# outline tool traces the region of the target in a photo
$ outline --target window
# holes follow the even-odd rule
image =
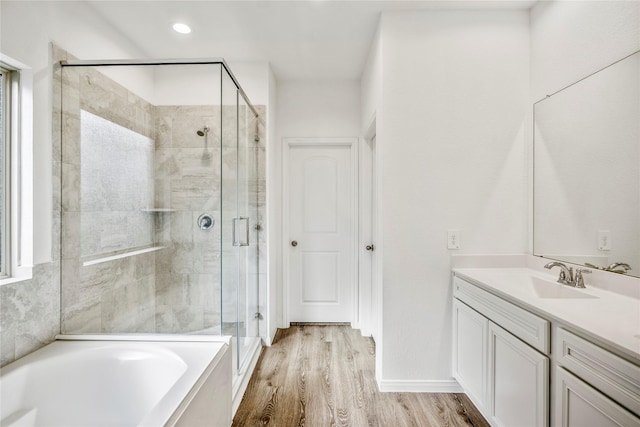
[[[34,172],[33,163],[33,72],[30,67],[5,55],[0,52],[0,285],[32,279],[34,238],[33,224],[34,209],[33,176]]]
[[[0,277],[5,277],[9,275],[10,257],[10,227],[9,220],[11,216],[11,210],[9,205],[10,197],[10,158],[11,134],[12,112],[12,72],[6,68],[0,66]]]

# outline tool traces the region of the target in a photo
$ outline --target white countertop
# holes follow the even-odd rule
[[[473,283],[503,298],[543,317],[558,323],[591,338],[603,346],[626,357],[640,365],[640,299],[602,289],[588,284],[586,289],[577,289],[556,283],[557,271],[553,274],[541,272],[530,268],[453,268],[455,275]]]

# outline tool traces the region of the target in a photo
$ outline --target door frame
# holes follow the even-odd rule
[[[352,301],[352,327],[356,328],[359,317],[359,265],[358,258],[359,202],[359,190],[358,181],[359,173],[358,162],[359,158],[358,151],[358,137],[345,137],[341,138],[331,137],[315,137],[313,138],[283,138],[283,157],[282,170],[283,174],[282,187],[283,218],[282,237],[283,299],[282,313],[283,327],[289,327],[290,281],[290,269],[289,244],[290,240],[289,217],[289,196],[289,182],[290,152],[291,147],[315,147],[346,146],[350,148],[351,156],[351,180],[354,190],[354,197],[351,202],[355,221],[352,228],[352,254],[354,262],[352,269],[354,279]]]
[[[378,173],[376,137],[376,118],[374,115],[361,141],[360,160],[360,169],[359,200],[360,205],[359,226],[359,282],[360,296],[359,324],[362,336],[370,336],[377,340],[381,323],[379,318],[380,292],[378,278],[378,264],[380,260],[379,254],[381,249],[380,238],[378,231],[379,218],[378,205],[378,192],[379,184],[377,179]],[[365,250],[365,246],[373,243],[376,250],[372,253]]]

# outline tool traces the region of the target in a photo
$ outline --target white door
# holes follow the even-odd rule
[[[354,316],[356,267],[355,263],[356,203],[355,157],[356,139],[335,139],[285,140],[285,166],[287,173],[285,180],[285,229],[287,269],[288,322],[353,322]]]

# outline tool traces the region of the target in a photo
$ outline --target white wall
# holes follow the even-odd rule
[[[536,101],[582,78],[635,51],[640,49],[640,1],[540,1],[531,9],[531,70],[532,100]]]
[[[383,309],[381,385],[383,389],[406,386],[403,381],[423,381],[422,388],[437,390],[451,386],[451,318],[450,255],[446,243],[447,229],[459,229],[461,234],[461,249],[455,253],[524,253],[527,243],[527,184],[525,162],[526,128],[529,97],[529,19],[528,11],[414,11],[383,14],[381,27],[382,89],[377,119],[381,209],[384,220],[381,245],[383,249]]]
[[[380,30],[379,28],[372,42],[360,82],[361,86],[361,131],[363,135],[366,135],[373,119],[378,114],[381,107],[382,75],[382,46],[380,40]]]
[[[277,91],[278,131],[280,139],[288,137],[351,137],[360,135],[360,89],[358,81],[290,81],[286,82],[279,82]]]
[[[228,64],[232,72],[242,87],[243,90],[253,105],[268,105],[270,98],[270,81],[272,72],[269,63],[265,61],[229,61]]]
[[[360,86],[358,81],[279,81],[277,87],[277,106],[276,111],[277,123],[275,147],[270,151],[274,156],[269,160],[277,163],[278,170],[272,174],[271,188],[275,193],[282,193],[282,138],[299,137],[356,137],[360,135]],[[282,255],[282,231],[281,216],[282,196],[274,196],[270,201],[279,205],[270,207],[270,211],[278,215],[279,222],[274,228],[274,233],[270,235],[270,248],[277,251],[277,258],[281,265]],[[277,318],[280,319],[279,326],[285,327],[282,317],[282,304],[284,300],[282,292],[283,273],[280,264],[275,277],[271,277],[271,284],[276,283],[277,288],[276,301]]]

